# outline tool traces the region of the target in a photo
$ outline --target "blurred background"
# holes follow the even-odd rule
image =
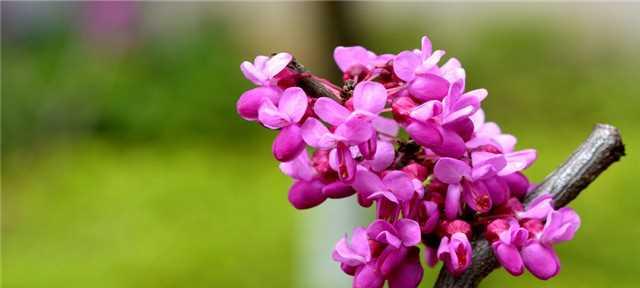
[[[209,3],[91,2],[87,3],[2,2],[2,283],[7,287],[347,287],[350,280],[329,257],[334,243],[355,225],[367,225],[371,213],[357,210],[353,199],[328,202],[311,211],[295,211],[286,200],[289,180],[278,171],[270,146],[274,133],[242,120],[235,113],[235,100],[252,85],[241,76],[239,64],[258,55],[287,50],[318,75],[335,80],[340,77],[331,57],[334,46],[361,44],[381,54],[419,47],[420,36],[428,34],[435,46],[460,59],[467,71],[468,88],[488,88],[490,97],[483,104],[488,117],[519,138],[518,148],[538,148],[539,160],[527,173],[533,181],[540,181],[586,137],[595,123],[609,123],[621,128],[628,156],[605,173],[572,204],[584,221],[574,241],[557,246],[563,267],[559,276],[545,283],[527,275],[516,278],[498,269],[481,287],[636,287],[640,267],[640,218],[636,148],[640,143],[640,61],[639,4],[538,3],[534,4],[348,3]],[[426,271],[422,286],[431,287],[438,269]]]

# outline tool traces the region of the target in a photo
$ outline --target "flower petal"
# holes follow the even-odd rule
[[[419,56],[414,53],[410,51],[403,51],[397,55],[394,59],[393,64],[394,73],[401,79],[408,82],[414,79],[415,75],[415,71],[417,67],[421,64],[421,60]]]
[[[366,141],[370,139],[372,135],[372,131],[371,125],[368,121],[358,118],[351,118],[345,122],[337,127],[334,134],[339,140],[349,145],[357,145]]]
[[[355,46],[349,47],[337,46],[334,50],[333,56],[336,63],[339,67],[341,71],[345,72],[345,73],[355,66],[359,65],[364,66],[366,69],[374,59],[375,55],[363,47],[359,46]]]
[[[355,179],[352,185],[359,195],[362,195],[363,198],[368,198],[372,193],[380,191],[385,190],[385,186],[380,178],[375,174],[367,169],[362,167],[358,167]]]
[[[324,186],[322,190],[323,194],[329,198],[337,199],[342,198],[348,197],[354,194],[356,192],[355,191],[352,187],[352,186],[339,181],[338,181],[331,183]]]
[[[356,110],[364,110],[376,115],[380,113],[384,108],[386,103],[387,97],[387,93],[385,87],[381,84],[377,82],[368,81],[364,81],[357,84],[353,92],[353,105]]]
[[[548,216],[540,239],[542,243],[557,244],[562,242],[571,240],[574,237],[575,233],[581,224],[580,218],[574,210],[570,208],[565,207],[555,211],[551,212]]]
[[[332,255],[333,259],[344,264],[351,266],[355,266],[368,263],[371,258],[371,253],[365,228],[357,227],[352,232],[352,236],[350,242],[346,236],[338,241]]]
[[[273,78],[279,73],[290,63],[293,58],[291,54],[282,52],[284,53],[279,53],[271,57],[265,64],[265,73],[268,78]]]
[[[349,110],[335,101],[327,97],[322,97],[317,99],[314,105],[313,109],[316,114],[324,121],[334,126],[337,126],[345,122],[351,113]]]
[[[297,125],[291,125],[282,129],[274,140],[272,147],[272,152],[274,156],[277,160],[281,162],[285,162],[290,161],[297,157],[305,148],[305,143],[303,140],[300,127]]]
[[[450,184],[455,184],[460,182],[463,177],[470,178],[471,174],[471,169],[468,164],[460,160],[446,157],[442,157],[436,163],[434,167],[434,174],[437,179],[445,183]]]
[[[426,147],[433,147],[441,145],[443,141],[443,137],[441,133],[436,124],[430,122],[418,122],[414,121],[406,127],[406,130],[411,137],[420,145]]]
[[[353,281],[353,288],[382,288],[385,280],[378,270],[375,262],[371,262],[361,267],[358,271],[357,271]]]
[[[419,259],[419,251],[416,247],[409,249],[408,254],[403,262],[395,269],[393,273],[389,278],[389,288],[414,288],[418,286],[421,281],[423,277],[424,272]]]
[[[401,239],[402,243],[405,247],[416,246],[421,240],[421,230],[419,225],[416,221],[409,219],[404,218],[395,222],[394,226],[398,232],[399,238]]]
[[[447,219],[456,219],[460,211],[460,199],[462,191],[462,186],[458,184],[450,184],[448,187],[445,200],[445,215]]]
[[[291,87],[284,90],[284,91],[278,104],[278,108],[281,113],[288,115],[291,123],[295,123],[299,122],[304,115],[307,109],[308,99],[305,93],[301,88],[297,87]]]
[[[397,170],[386,173],[382,180],[387,189],[394,193],[399,199],[403,201],[407,201],[411,199],[415,191],[410,177],[405,173]]]
[[[432,55],[432,44],[429,38],[426,35],[421,38],[421,55],[423,59],[425,59]]]
[[[281,113],[271,100],[265,99],[259,109],[258,114],[258,118],[261,123],[265,126],[271,129],[277,129],[285,127],[291,124],[289,116],[283,113]]]
[[[392,164],[395,159],[395,150],[394,145],[390,143],[382,140],[378,140],[376,150],[372,160],[368,160],[364,162],[374,171],[379,172],[384,170]]]
[[[308,118],[302,126],[302,136],[305,142],[309,145],[315,148],[320,148],[327,149],[335,147],[335,141],[332,141],[331,133],[329,131],[321,122],[314,118]]]
[[[439,146],[430,147],[431,150],[440,156],[444,157],[459,158],[463,156],[466,152],[466,148],[464,140],[455,132],[448,129],[442,129],[442,136],[443,142]]]
[[[467,182],[463,183],[463,197],[467,205],[472,209],[479,213],[485,213],[489,211],[493,205],[491,197],[486,187],[483,182],[478,181],[471,183]]]
[[[397,136],[399,128],[398,124],[395,120],[383,117],[375,117],[371,122],[376,131],[385,135],[382,136],[394,137]]]
[[[315,176],[315,169],[311,165],[308,153],[305,152],[301,153],[294,159],[288,162],[284,162],[279,165],[280,170],[286,175],[295,179],[309,181]]]
[[[385,220],[378,219],[371,223],[367,228],[367,234],[370,239],[373,239],[383,243],[388,244],[396,248],[400,247],[401,241],[398,237],[398,233],[394,226]]]
[[[554,276],[559,272],[560,264],[557,256],[552,248],[543,245],[536,241],[530,241],[530,243],[522,248],[521,255],[525,266],[533,275],[542,280],[546,280]]]
[[[523,150],[506,154],[505,155],[506,160],[508,164],[497,174],[501,176],[510,174],[521,171],[525,169],[535,161],[537,157],[537,152],[533,149],[526,149],[528,150]]]
[[[262,103],[264,99],[268,99],[275,103],[278,101],[281,92],[277,88],[265,87],[258,87],[249,90],[243,93],[238,100],[236,104],[236,109],[238,114],[244,119],[250,121],[254,121],[258,119],[258,112]]]
[[[499,241],[492,243],[492,247],[497,259],[504,268],[512,275],[517,276],[521,275],[524,271],[524,266],[522,258],[518,249],[514,246],[505,244]]]
[[[422,101],[437,100],[442,100],[447,94],[449,90],[449,82],[445,79],[441,77],[430,73],[425,74],[416,76],[409,86],[409,91],[411,95],[418,99]]]
[[[442,102],[435,100],[430,100],[412,109],[409,115],[414,119],[420,121],[425,122],[435,116],[439,115],[442,111]]]
[[[517,213],[517,217],[521,219],[536,219],[541,220],[546,218],[548,214],[554,210],[552,203],[553,200],[551,195],[547,194],[539,196],[526,206],[526,211]]]
[[[247,61],[243,61],[245,62],[241,63],[240,68],[245,78],[249,80],[256,85],[265,85],[268,81],[268,76],[264,74],[251,63]]]
[[[323,184],[319,181],[315,180],[310,182],[301,180],[295,182],[291,187],[289,191],[288,198],[290,203],[297,209],[306,209],[314,207],[322,203],[326,198],[322,193],[322,188]]]

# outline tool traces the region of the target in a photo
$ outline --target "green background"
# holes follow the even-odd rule
[[[483,104],[488,117],[519,138],[518,148],[536,147],[539,159],[526,174],[537,182],[566,158],[588,134],[595,123],[609,123],[621,128],[628,155],[595,181],[571,206],[579,212],[583,224],[573,241],[558,246],[563,271],[547,283],[529,276],[512,277],[500,269],[489,277],[481,287],[635,287],[640,266],[640,210],[638,206],[638,163],[635,153],[640,140],[640,98],[637,20],[638,4],[401,4],[369,3],[244,4],[214,3],[188,4],[144,3],[93,7],[79,3],[2,3],[2,282],[7,287],[325,287],[334,282],[304,282],[310,271],[300,268],[310,255],[332,267],[330,277],[348,281],[328,254],[299,252],[311,248],[299,234],[311,228],[308,219],[328,210],[295,211],[285,199],[290,180],[280,174],[269,150],[273,132],[241,120],[235,113],[235,100],[250,86],[238,69],[240,61],[286,49],[314,70],[333,80],[339,76],[331,58],[333,46],[359,43],[377,52],[394,52],[419,46],[419,36],[428,34],[435,46],[460,59],[467,70],[467,88],[488,88],[490,97]],[[133,11],[128,25],[98,32],[89,30],[92,9]],[[437,274],[437,270],[427,270],[423,287],[430,287]],[[354,222],[366,226],[366,215]],[[337,240],[346,230],[326,238]]]

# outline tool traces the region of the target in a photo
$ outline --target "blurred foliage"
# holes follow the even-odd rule
[[[123,140],[163,140],[171,141],[183,137],[203,137],[224,141],[218,135],[238,136],[245,134],[247,126],[235,116],[235,99],[250,85],[239,77],[238,66],[241,58],[235,54],[224,25],[213,23],[204,27],[199,37],[189,38],[188,44],[149,39],[135,43],[136,47],[123,53],[112,53],[73,39],[71,31],[59,31],[48,37],[21,42],[3,41],[3,84],[4,106],[9,108],[3,110],[4,149],[12,149],[17,146],[43,141],[49,141],[51,137],[86,134]]]
[[[270,132],[240,120],[235,113],[235,100],[250,84],[242,78],[237,65],[250,57],[235,46],[230,27],[223,22],[208,22],[181,39],[143,36],[127,51],[114,53],[81,39],[73,29],[59,28],[24,38],[6,38],[3,32],[2,53],[3,218],[2,222],[3,282],[7,287],[291,287],[300,272],[294,250],[296,237],[293,220],[302,214],[289,206],[285,196],[289,181],[279,173],[270,153]],[[640,143],[638,106],[640,87],[636,84],[640,60],[613,43],[584,44],[584,38],[540,21],[527,20],[515,25],[493,22],[460,36],[450,32],[441,20],[409,27],[386,22],[369,34],[359,33],[359,42],[377,52],[391,52],[418,46],[420,36],[427,32],[437,48],[446,47],[447,53],[460,59],[467,70],[469,88],[485,87],[491,93],[484,106],[489,118],[519,137],[519,147],[533,147],[539,150],[539,160],[529,171],[532,180],[539,181],[576,147],[596,122],[609,122],[621,128],[630,155],[597,180],[572,206],[579,211],[584,223],[575,240],[558,246],[564,268],[558,277],[548,282],[496,272],[484,283],[483,287],[600,287],[614,283],[616,287],[636,287],[635,276],[640,266],[640,246],[632,240],[640,237],[640,229],[635,220],[640,218],[635,191],[638,168],[633,149]],[[429,288],[438,271],[428,270],[423,286]],[[329,57],[331,51],[317,51]]]

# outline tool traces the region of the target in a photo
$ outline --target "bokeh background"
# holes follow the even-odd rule
[[[329,202],[311,211],[295,211],[286,201],[289,180],[279,172],[269,150],[273,132],[241,120],[235,113],[235,99],[252,85],[239,72],[240,62],[261,54],[287,50],[317,74],[336,80],[340,77],[331,57],[334,46],[361,44],[377,52],[394,52],[419,46],[419,37],[427,33],[437,47],[462,60],[467,71],[469,88],[487,88],[491,94],[484,104],[488,117],[519,138],[519,148],[535,147],[540,158],[527,174],[537,182],[570,154],[597,122],[612,123],[621,129],[629,155],[605,173],[572,204],[584,221],[574,241],[558,246],[563,272],[546,283],[527,275],[515,278],[500,270],[492,274],[481,287],[636,287],[640,267],[640,218],[636,148],[640,143],[640,61],[639,4],[538,3],[534,4],[436,3],[154,3],[148,2],[88,3],[2,2],[2,281],[5,287],[346,287],[350,281],[329,257],[334,242],[356,225],[367,225],[369,214],[356,209],[352,199]],[[431,287],[438,270],[427,270],[423,287]]]

